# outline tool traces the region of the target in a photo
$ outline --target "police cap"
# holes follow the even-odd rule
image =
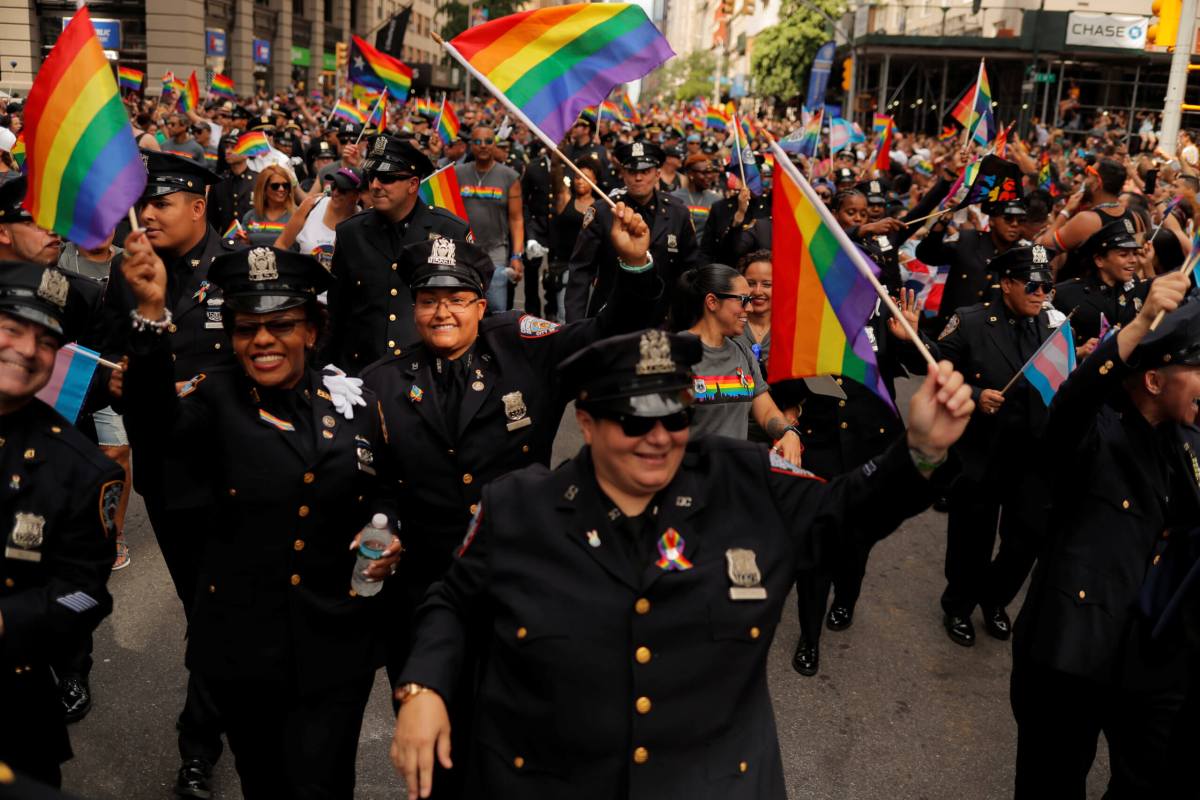
[[[338,156],[337,152],[333,147],[331,143],[321,138],[310,147],[310,159],[314,160],[319,159],[327,159],[336,160]]]
[[[883,181],[879,179],[872,179],[858,184],[856,188],[865,195],[869,205],[887,205],[887,192],[890,187]]]
[[[853,184],[856,180],[856,174],[854,170],[847,167],[842,167],[835,170],[833,178],[836,185],[841,186],[848,184]]]
[[[312,256],[274,247],[260,246],[223,254],[214,259],[209,270],[209,279],[223,290],[225,307],[230,310],[259,314],[274,312],[302,305],[316,297],[334,282],[330,273]]]
[[[700,151],[706,154],[713,155],[717,153],[719,149],[717,142],[713,139],[707,138],[703,140]]]
[[[22,261],[0,261],[0,312],[41,325],[64,340],[76,336],[86,316],[86,302],[71,285],[66,275],[57,269]]]
[[[433,164],[427,156],[409,141],[384,133],[374,138],[363,162],[363,171],[368,177],[375,173],[392,174],[411,174],[423,179],[434,172]]]
[[[1102,255],[1113,249],[1139,250],[1141,246],[1136,239],[1136,229],[1132,221],[1126,217],[1108,223],[1103,226],[1085,241],[1082,247],[1084,255]]]
[[[491,280],[494,266],[485,251],[471,243],[439,237],[409,245],[402,249],[400,264],[401,277],[405,280],[413,293],[420,289],[460,289],[472,291],[483,296]]]
[[[620,145],[615,148],[616,160],[627,170],[638,171],[661,167],[664,160],[664,154],[662,148],[653,142],[645,141],[637,141]]]
[[[32,217],[22,204],[27,190],[27,180],[25,176],[18,173],[14,176],[3,180],[0,184],[0,222],[6,223],[32,221]]]
[[[363,127],[359,124],[351,121],[346,121],[341,123],[337,130],[337,135],[340,142],[344,143],[353,143],[358,139]]]
[[[981,205],[983,212],[989,216],[1024,216],[1028,213],[1023,200],[1014,198],[1009,200],[985,203]]]
[[[559,365],[565,389],[582,410],[599,409],[633,416],[656,417],[674,413],[690,405],[693,398],[692,366],[702,358],[700,338],[690,334],[674,334],[651,329],[609,338],[596,342],[568,358]]]
[[[1025,280],[1045,282],[1053,282],[1053,275],[1050,265],[1051,255],[1046,247],[1032,243],[1027,240],[1020,240],[1016,245],[988,261],[988,267],[999,273],[1000,277],[1005,277],[1017,280]]]
[[[220,182],[220,177],[214,172],[190,159],[162,152],[142,149],[141,153],[143,161],[148,171],[148,179],[142,196],[143,200],[183,191],[201,195],[205,195],[205,187]]]
[[[1157,329],[1148,333],[1134,350],[1129,360],[1130,365],[1142,370],[1160,368],[1172,365],[1200,366],[1200,301],[1193,298],[1165,316]]]
[[[273,134],[276,129],[275,122],[275,116],[271,113],[264,113],[252,119],[249,130],[254,131],[261,131]]]

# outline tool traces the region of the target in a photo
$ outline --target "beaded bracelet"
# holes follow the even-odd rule
[[[167,330],[171,326],[173,319],[170,309],[164,309],[164,315],[163,319],[157,321],[149,319],[143,316],[135,309],[130,311],[130,316],[133,329],[140,332],[145,331],[149,331],[160,335]]]

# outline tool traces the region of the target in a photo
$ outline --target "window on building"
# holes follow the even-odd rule
[[[323,5],[323,17],[325,22],[329,23],[333,23],[333,0],[326,0]]]
[[[358,12],[359,4],[352,0],[348,0],[350,7],[350,26],[352,30],[357,30],[358,26]]]
[[[304,0],[292,0],[292,7],[293,15],[303,17],[305,13]]]

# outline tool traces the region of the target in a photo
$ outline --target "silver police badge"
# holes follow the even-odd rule
[[[508,432],[531,426],[532,422],[528,415],[528,409],[521,391],[515,391],[502,396],[506,416],[509,421],[506,425]]]
[[[655,329],[651,329],[642,334],[639,345],[640,358],[635,368],[635,373],[639,375],[668,373],[675,371],[675,364],[672,358],[670,348],[670,340],[665,332]]]
[[[640,142],[636,142],[632,144],[631,155],[636,158],[644,157],[644,145]]]
[[[1134,225],[1130,219],[1124,218],[1123,220],[1124,226],[1127,232],[1131,235],[1135,234],[1135,229]]]
[[[274,252],[266,247],[259,247],[251,250],[248,254],[248,279],[253,282],[262,282],[279,279],[279,275],[276,265],[276,258]]]
[[[765,587],[761,586],[762,576],[756,562],[756,554],[750,549],[733,548],[726,550],[727,572],[732,585],[729,591],[730,599],[737,601],[749,601],[764,600],[768,597]]]
[[[1041,245],[1035,245],[1032,249],[1032,259],[1034,264],[1049,264],[1049,259],[1047,251],[1045,247]]]
[[[5,549],[5,557],[10,559],[34,562],[41,562],[42,554],[36,550],[42,545],[44,537],[45,518],[41,515],[24,512],[16,512],[14,520],[14,526],[9,537],[8,544]]]
[[[678,247],[678,242],[676,234],[667,234],[667,243],[668,251],[673,252],[677,251]]]
[[[382,156],[386,150],[388,142],[387,136],[381,135],[374,140],[372,151],[372,156]]]
[[[454,266],[456,263],[456,251],[454,241],[444,238],[439,238],[433,242],[431,252],[426,263],[447,266]]]
[[[70,283],[64,274],[55,269],[45,269],[42,274],[37,296],[55,305],[61,309],[65,308]]]

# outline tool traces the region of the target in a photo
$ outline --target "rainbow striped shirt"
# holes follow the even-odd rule
[[[479,186],[468,184],[463,184],[460,191],[463,198],[489,201],[502,202],[506,201],[506,193],[501,187],[485,186]]]

